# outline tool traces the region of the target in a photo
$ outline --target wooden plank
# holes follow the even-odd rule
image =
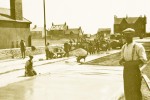
[[[143,77],[147,85],[149,90],[150,90],[150,81],[148,77],[144,74],[142,74]]]

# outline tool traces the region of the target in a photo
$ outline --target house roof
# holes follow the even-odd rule
[[[127,23],[131,24],[136,22],[139,18],[140,17],[127,17],[129,18],[125,18],[127,22]]]
[[[80,33],[81,30],[82,32],[81,28],[71,28],[67,30],[65,34],[71,34],[69,33],[78,34]]]
[[[122,22],[123,18],[115,18],[114,22],[115,21],[114,23],[116,24],[120,24]]]
[[[100,28],[99,27],[98,32],[110,31],[111,31],[111,28]]]
[[[115,18],[114,23],[115,24],[122,24],[120,23],[124,20],[123,19],[129,24],[132,24],[136,22],[139,18],[140,17],[127,17],[125,18]]]
[[[10,9],[4,8],[0,8],[0,20],[3,21],[10,21],[21,22],[32,23],[30,21],[24,18],[22,19],[24,20],[15,20],[11,18],[10,13]]]
[[[51,30],[66,30],[68,26],[65,24],[67,23],[63,24],[59,24],[55,25],[53,23],[50,29]]]
[[[34,27],[30,28],[30,31],[44,31],[44,27],[38,27],[36,24]],[[47,30],[47,29],[46,28],[46,30]]]
[[[37,27],[33,28],[30,28],[30,31],[44,31],[44,28],[42,27]]]

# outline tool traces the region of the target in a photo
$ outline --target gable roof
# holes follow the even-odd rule
[[[78,34],[83,31],[82,30],[79,26],[79,28],[71,28],[67,30],[65,34],[71,34],[69,33]]]
[[[114,23],[115,24],[121,24],[121,23],[123,19],[124,18],[115,18]]]
[[[128,22],[127,23],[131,24],[136,22],[139,18],[140,17],[129,17],[124,19]]]
[[[5,21],[10,21],[17,22],[21,22],[32,23],[30,21],[24,18],[22,19],[24,20],[15,20],[11,18],[10,13],[10,9],[4,8],[0,8],[0,20]]]
[[[51,30],[66,30],[68,26],[66,24],[65,22],[65,24],[61,24],[55,25],[53,23],[50,29]]]
[[[100,28],[99,27],[98,32],[104,32],[109,31],[110,33],[111,29],[112,28]]]
[[[30,28],[30,31],[44,31],[44,28],[42,27],[37,27],[33,28]]]
[[[140,18],[138,17],[127,17],[125,18],[115,18],[114,20],[114,24],[121,24],[121,23],[124,19],[128,24],[132,24],[136,23],[136,21]]]

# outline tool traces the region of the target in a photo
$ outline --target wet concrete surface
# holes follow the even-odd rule
[[[7,74],[8,75],[0,75],[0,79],[5,78],[5,79],[6,80],[1,80],[0,84],[0,100],[117,100],[117,99],[119,95],[119,98],[122,93],[123,84],[122,71],[123,68],[119,66],[112,67],[108,66],[92,65],[80,65],[76,63],[74,59],[70,59],[65,61],[55,63],[38,66],[34,69],[39,73],[46,73],[43,75],[44,74],[39,74],[38,76],[30,78],[28,77],[22,77],[24,70],[20,70],[16,72],[12,72]],[[4,84],[1,84],[3,81],[4,81]],[[12,64],[14,64],[13,62],[12,60]],[[15,82],[14,84],[14,80],[16,80]]]
[[[71,61],[67,60],[66,61],[58,62],[58,63],[43,65],[43,70],[47,70],[47,73],[43,75],[38,75],[38,76],[27,79],[26,80],[14,83],[8,85],[0,88],[0,100],[115,100],[119,96],[120,90],[121,89],[123,85],[122,74],[122,67],[108,67],[104,66],[88,65],[80,65],[75,62],[76,61],[70,60]],[[41,66],[37,71],[39,72],[42,68]],[[45,69],[44,68],[48,67]]]

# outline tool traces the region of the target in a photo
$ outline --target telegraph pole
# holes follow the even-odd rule
[[[46,20],[45,7],[45,0],[43,0],[44,13],[44,28],[45,40],[45,47],[46,45]]]

